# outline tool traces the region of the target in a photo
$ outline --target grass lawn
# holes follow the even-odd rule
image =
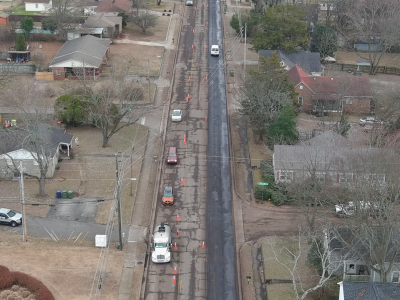
[[[47,15],[37,11],[25,11],[25,6],[23,5],[19,5],[12,10],[10,14],[23,15],[28,15],[26,16],[33,15]]]

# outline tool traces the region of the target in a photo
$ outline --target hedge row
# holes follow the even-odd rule
[[[0,265],[0,290],[2,290],[10,288],[14,285],[19,285],[19,286],[27,288],[30,292],[34,294],[37,300],[53,300],[55,299],[53,295],[49,289],[39,280],[33,277],[21,272],[10,272],[8,268]]]

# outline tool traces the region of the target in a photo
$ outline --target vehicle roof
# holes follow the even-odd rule
[[[181,110],[179,109],[174,109],[173,112],[181,112]]]
[[[169,147],[169,152],[176,152],[176,147]]]
[[[172,187],[168,186],[164,188],[166,189],[163,191],[168,192],[172,192]]]
[[[154,232],[154,238],[169,238],[167,237],[171,236],[171,229],[169,225],[165,224],[163,224],[165,228],[165,231],[160,231],[161,224],[157,226],[156,225]]]
[[[10,209],[4,208],[0,208],[0,213],[7,213],[11,210]]]

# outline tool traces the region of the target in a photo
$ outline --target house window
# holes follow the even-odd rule
[[[279,180],[282,181],[292,181],[293,179],[293,171],[281,171],[279,175]]]
[[[300,96],[298,98],[298,103],[301,105],[303,105],[303,98],[304,97]]]
[[[301,84],[300,87],[301,91],[303,88],[303,86]]]
[[[392,282],[397,283],[399,283],[400,272],[398,271],[393,271],[392,274]]]
[[[354,99],[350,98],[346,98],[346,103],[347,105],[351,105],[352,104],[352,100]]]
[[[107,28],[103,28],[103,33],[106,34],[107,34]]]
[[[324,183],[325,181],[325,173],[316,173],[315,176],[316,181],[320,183]]]
[[[372,174],[371,177],[371,181],[381,183],[385,182],[385,175],[383,174]]]
[[[61,70],[56,70],[56,75],[59,76],[61,75]]]
[[[340,173],[339,176],[339,183],[345,183],[352,182],[353,180],[353,174],[345,173]]]
[[[35,4],[35,8],[38,8],[38,4]]]
[[[14,180],[19,179],[20,179],[21,176],[19,172],[14,172],[13,174],[13,178]]]

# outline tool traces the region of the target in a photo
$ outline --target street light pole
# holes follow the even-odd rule
[[[20,170],[20,200],[21,206],[22,222],[23,222],[22,226],[23,238],[23,242],[25,242],[27,241],[26,234],[26,218],[24,202],[24,191],[23,172],[22,161],[20,161],[19,172]]]

